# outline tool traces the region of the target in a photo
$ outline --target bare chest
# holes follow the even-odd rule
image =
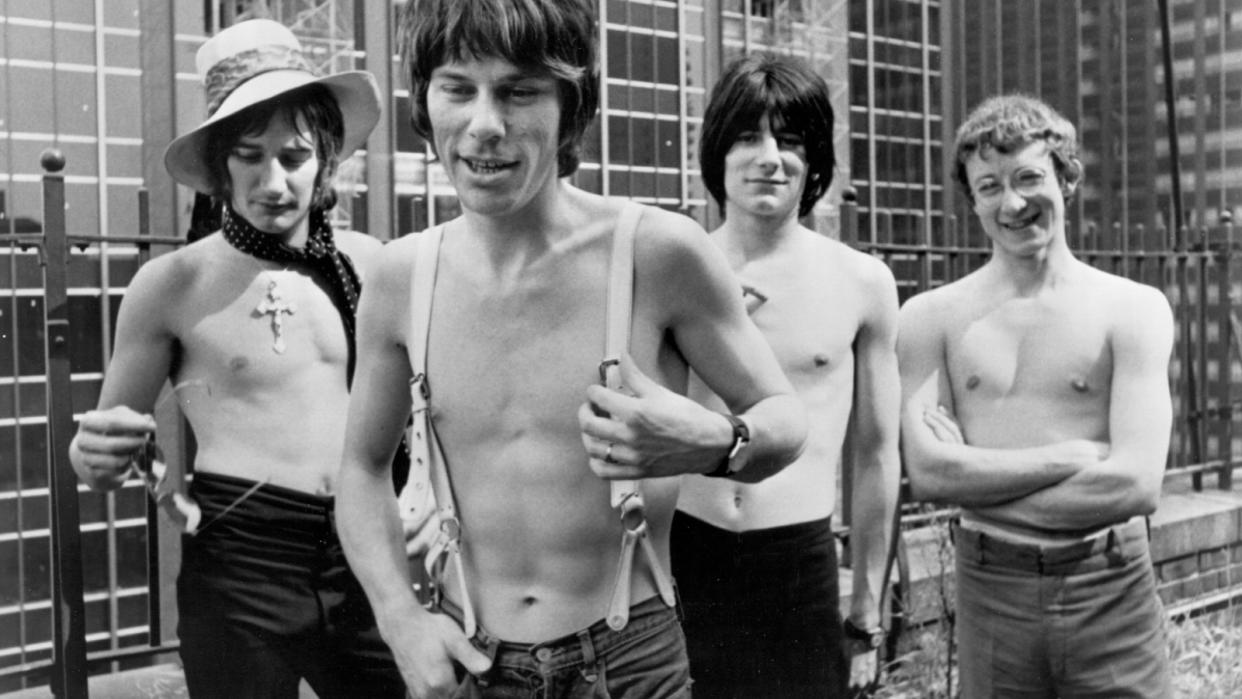
[[[853,344],[861,326],[860,300],[853,297],[858,292],[822,279],[817,280],[769,278],[752,282],[766,297],[760,304],[748,298],[751,319],[764,335],[788,377],[799,387],[829,381],[836,376],[853,377]]]
[[[1075,311],[1063,307],[1058,309],[1033,309],[1028,312],[1009,315],[1000,313],[986,315],[969,324],[947,344],[947,359],[955,402],[960,406],[1029,401],[1068,408],[1078,405],[1093,405],[1106,401],[1110,392],[1113,361],[1106,327],[1088,308]]]
[[[294,271],[266,271],[236,280],[219,279],[195,297],[201,299],[189,308],[180,331],[183,374],[191,372],[197,377],[208,376],[223,384],[260,386],[269,382],[280,382],[312,367],[346,364],[348,357],[348,347],[341,318],[325,290],[310,276]]]

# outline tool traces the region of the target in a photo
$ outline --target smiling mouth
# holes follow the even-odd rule
[[[1024,229],[1036,223],[1039,218],[1039,214],[1037,211],[1035,215],[1013,221],[1006,222],[1002,222],[1002,226],[1010,230],[1016,231]]]
[[[516,163],[511,161],[491,160],[468,158],[463,157],[461,159],[471,171],[477,174],[495,174],[516,167]]]
[[[784,185],[788,182],[784,180],[769,179],[753,179],[749,181],[756,184],[769,185]]]

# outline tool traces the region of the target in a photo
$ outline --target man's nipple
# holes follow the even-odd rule
[[[1076,392],[1085,393],[1089,391],[1090,387],[1086,380],[1080,377],[1076,377],[1071,380],[1071,386]]]
[[[973,390],[978,387],[981,381],[980,377],[977,375],[971,375],[966,382],[966,390]]]

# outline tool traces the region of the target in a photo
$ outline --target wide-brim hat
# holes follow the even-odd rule
[[[310,85],[323,85],[336,98],[343,117],[344,135],[340,156],[344,160],[362,146],[379,120],[381,105],[379,88],[373,76],[367,71],[347,71],[324,76],[317,76],[303,55],[301,44],[289,29],[277,22],[265,19],[254,19],[241,22],[224,29],[201,46],[196,55],[196,68],[202,77],[208,105],[208,118],[192,131],[173,140],[166,149],[164,159],[166,169],[175,180],[205,194],[218,195],[210,169],[211,155],[207,151],[211,132],[217,123],[250,107],[273,100]]]

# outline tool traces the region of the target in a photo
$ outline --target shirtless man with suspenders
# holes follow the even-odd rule
[[[412,0],[404,8],[400,34],[416,127],[433,145],[462,203],[463,215],[436,228],[392,243],[375,268],[359,310],[359,360],[342,465],[338,518],[347,551],[413,697],[494,696],[516,688],[544,687],[549,696],[688,697],[689,672],[668,573],[668,530],[682,473],[714,473],[754,481],[773,473],[797,457],[806,434],[804,411],[762,336],[748,319],[728,264],[700,227],[682,216],[589,194],[563,181],[578,165],[578,141],[597,110],[596,25],[592,0],[516,3],[500,0]],[[392,497],[388,463],[411,408],[415,411],[413,455],[431,460],[443,535],[429,554],[437,584],[437,614],[420,607],[409,585],[397,500]],[[691,367],[722,398],[730,413],[710,411],[683,396]]]

